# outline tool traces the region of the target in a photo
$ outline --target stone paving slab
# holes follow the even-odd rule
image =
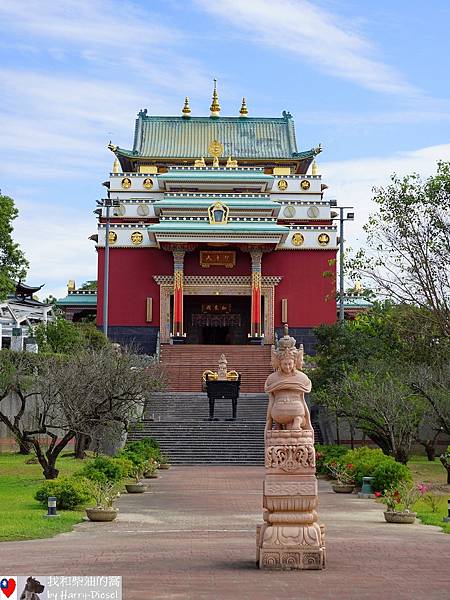
[[[439,528],[421,525],[397,525],[384,523],[381,507],[371,500],[333,493],[327,481],[319,481],[319,516],[326,526],[327,566],[325,571],[277,572],[258,571],[255,566],[255,527],[261,520],[263,467],[203,466],[199,467],[177,467],[162,472],[159,479],[151,481],[151,491],[138,495],[124,495],[119,499],[120,518],[112,524],[83,522],[72,532],[51,539],[22,542],[7,542],[0,544],[0,562],[3,571],[24,575],[123,575],[124,599],[129,600],[329,600],[450,600],[450,536],[442,533]]]

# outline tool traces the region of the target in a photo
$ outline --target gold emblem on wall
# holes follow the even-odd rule
[[[131,186],[131,180],[127,177],[123,179],[122,178],[121,185],[123,189],[129,189]]]
[[[283,191],[287,189],[288,185],[288,183],[286,180],[282,179],[278,181],[278,186],[279,190]]]
[[[216,140],[212,140],[208,147],[208,153],[212,156],[216,158],[217,158],[223,155],[224,149],[223,145],[218,141]]]
[[[301,246],[304,242],[304,236],[300,233],[295,233],[292,237],[292,241],[293,245],[297,246]]]
[[[142,233],[138,231],[136,231],[131,234],[131,240],[134,245],[140,245],[143,241],[144,237]]]
[[[145,178],[143,181],[143,187],[148,190],[152,189],[153,186],[153,182],[151,178]]]
[[[325,246],[329,244],[330,240],[330,236],[328,234],[324,233],[323,233],[318,236],[318,241],[321,246]]]
[[[113,231],[110,231],[108,236],[109,244],[112,245],[116,243],[117,239],[117,233]]]
[[[310,182],[307,180],[302,180],[300,184],[301,189],[304,190],[308,190],[310,187]]]

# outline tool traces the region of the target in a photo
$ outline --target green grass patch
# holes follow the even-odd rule
[[[446,517],[448,513],[447,506],[447,496],[435,496],[438,503],[436,512],[432,512],[430,505],[423,499],[418,500],[414,505],[413,509],[423,524],[434,525],[442,528],[445,533],[450,533],[450,523],[443,522],[443,517]]]
[[[0,541],[6,541],[32,539],[51,537],[59,533],[72,530],[73,525],[81,521],[84,515],[84,510],[68,511],[58,511],[61,517],[53,519],[42,518],[46,511],[34,498],[36,490],[44,479],[42,474],[42,470],[39,464],[26,464],[26,460],[34,455],[26,456],[14,454],[0,454],[0,513],[2,517],[2,524],[0,536]],[[71,457],[63,456],[57,462],[57,466],[60,470],[60,475],[69,476],[82,467],[82,462]]]
[[[434,461],[428,461],[425,456],[413,456],[409,462],[408,460],[408,466],[412,473],[414,482],[419,483],[423,482],[429,484],[433,484],[445,485],[447,480],[447,473],[437,457]]]

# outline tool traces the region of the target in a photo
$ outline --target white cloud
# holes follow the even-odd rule
[[[33,202],[18,200],[16,204],[19,211],[19,217],[14,223],[14,238],[20,245],[30,263],[30,267],[27,277],[27,281],[34,285],[45,283],[41,297],[51,294],[57,297],[65,296],[65,285],[68,279],[75,279],[79,285],[85,280],[96,279],[96,266],[97,262],[94,243],[88,240],[88,236],[96,232],[96,221],[90,211],[79,210],[75,207],[61,203],[59,207],[44,202],[37,205]]]
[[[198,4],[206,11],[247,32],[248,38],[257,43],[296,55],[330,74],[356,83],[367,89],[388,93],[414,95],[419,91],[408,83],[397,71],[374,57],[375,51],[367,39],[351,29],[351,24],[342,22],[334,15],[318,7],[308,0],[278,0],[274,2],[270,0],[227,0],[227,2],[211,2],[207,0],[196,0]]]
[[[326,198],[336,198],[341,206],[354,206],[355,222],[348,221],[345,225],[346,239],[352,248],[357,248],[364,245],[364,233],[361,228],[367,221],[370,213],[375,211],[376,207],[372,200],[372,187],[387,186],[390,181],[390,176],[394,173],[401,176],[416,172],[425,178],[436,171],[436,165],[439,160],[450,161],[450,144],[442,144],[405,152],[399,152],[388,156],[319,163],[324,182],[330,186],[326,193]]]

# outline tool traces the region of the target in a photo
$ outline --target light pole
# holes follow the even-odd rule
[[[103,332],[106,337],[108,337],[108,316],[109,294],[109,252],[110,212],[110,207],[116,207],[120,205],[120,201],[116,199],[107,198],[96,201],[98,206],[103,207],[95,211],[101,218],[102,214],[102,208],[106,208],[105,219],[106,223],[105,234],[105,245],[104,268],[103,302]]]
[[[339,322],[344,323],[344,221],[350,220],[354,220],[354,212],[348,212],[344,217],[344,210],[352,209],[354,207],[346,206],[337,206],[337,199],[330,199],[330,207],[334,207],[338,209],[339,213],[332,211],[331,214],[331,219],[339,219],[339,259],[340,257],[339,266]]]

